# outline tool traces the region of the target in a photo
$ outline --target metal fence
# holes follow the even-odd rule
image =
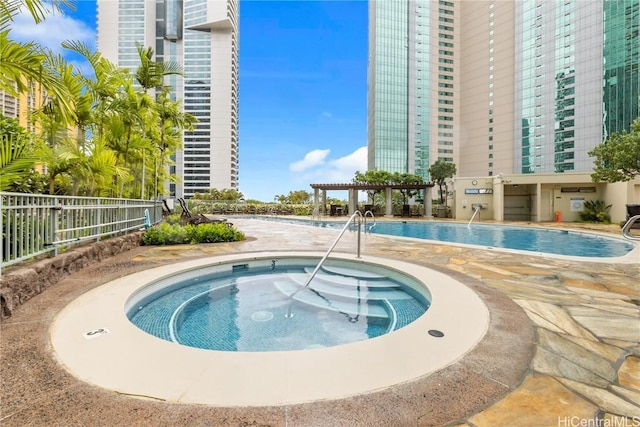
[[[93,240],[97,241],[109,236],[126,233],[159,222],[162,218],[162,201],[41,195],[0,192],[0,227],[2,234],[0,244],[0,274],[2,268],[41,254],[55,255],[61,250],[80,243]]]

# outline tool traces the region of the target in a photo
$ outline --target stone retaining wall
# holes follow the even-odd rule
[[[31,298],[67,276],[91,264],[99,262],[107,258],[132,249],[140,245],[143,232],[135,232],[122,236],[118,236],[102,241],[79,247],[53,257],[24,263],[24,266],[18,265],[3,273],[0,282],[0,320],[11,316],[13,310]]]

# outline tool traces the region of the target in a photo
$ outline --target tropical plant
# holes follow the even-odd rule
[[[631,132],[615,132],[603,143],[599,145],[588,153],[590,156],[595,157],[595,167],[591,177],[594,182],[602,181],[611,182],[629,181],[640,174],[640,118],[637,118],[631,125]]]
[[[182,65],[174,61],[163,61],[161,62],[153,60],[154,54],[153,48],[144,46],[136,42],[136,46],[140,62],[135,74],[135,80],[143,89],[145,95],[152,89],[158,89],[162,91],[169,89],[164,83],[164,77],[171,75],[183,75]]]
[[[177,179],[166,168],[180,145],[182,129],[192,129],[196,121],[192,115],[182,112],[178,103],[170,99],[164,80],[166,76],[183,72],[176,62],[155,62],[153,49],[138,45],[140,64],[133,77],[127,70],[122,70],[80,42],[66,41],[61,46],[84,57],[93,69],[93,73],[82,75],[60,55],[55,55],[35,43],[19,43],[10,39],[10,25],[20,9],[29,11],[37,24],[47,17],[49,10],[60,10],[61,5],[71,5],[72,0],[8,0],[0,5],[0,89],[14,96],[27,91],[44,90],[46,97],[44,103],[37,110],[29,111],[29,117],[34,123],[38,140],[45,143],[37,149],[38,160],[43,163],[49,193],[133,197],[155,196],[165,187],[159,183]],[[31,192],[40,181],[29,169],[34,159],[27,161],[23,147],[9,141],[3,140],[3,161],[8,164],[3,173],[3,181],[13,181],[12,187]],[[21,171],[24,179],[18,180],[8,174],[13,170]]]
[[[226,201],[237,202],[244,198],[242,193],[235,189],[224,189],[220,190],[213,188],[211,188],[208,193],[198,193],[194,194],[193,199],[199,200],[203,200]]]
[[[5,29],[9,23],[13,21],[13,17],[21,11],[26,9],[33,19],[36,24],[42,22],[46,17],[52,13],[61,13],[63,5],[68,7],[73,8],[73,0],[49,0],[45,1],[37,0],[7,0],[0,3],[0,29]]]
[[[21,177],[30,174],[37,159],[33,151],[34,147],[33,138],[26,130],[19,125],[17,120],[8,118],[0,115],[0,191],[5,191],[10,190],[13,185],[20,181]]]
[[[68,91],[48,60],[49,56],[47,51],[35,42],[19,43],[9,38],[10,30],[0,30],[0,79],[0,89],[12,96],[17,96],[21,93],[25,93],[32,89],[32,83],[36,82],[41,88],[46,90],[48,96],[56,98],[60,106],[60,116],[67,124],[73,120],[73,110]]]
[[[439,187],[440,203],[446,205],[446,180],[453,177],[456,173],[456,165],[451,162],[447,162],[440,159],[433,163],[429,169],[429,173],[432,179]],[[445,188],[443,191],[443,186]]]
[[[282,204],[306,204],[311,202],[312,194],[304,190],[298,190],[296,191],[291,191],[286,195],[277,195],[273,198]]]
[[[418,175],[414,174],[404,173],[394,173],[391,178],[394,183],[405,184],[420,184],[424,182],[422,177]],[[408,199],[415,196],[419,194],[420,190],[416,189],[405,189],[403,188],[398,190],[401,195],[403,204],[406,204]]]
[[[594,222],[602,222],[607,223],[611,222],[609,211],[612,206],[611,204],[607,205],[603,200],[585,200],[584,202],[583,211],[580,212],[580,216],[583,221]]]
[[[368,170],[364,173],[357,171],[355,172],[355,176],[352,181],[353,183],[360,184],[366,184],[379,185],[388,184],[391,179],[392,175],[390,172],[382,170]],[[374,190],[367,190],[366,192],[368,197],[370,201],[375,201],[376,195],[380,194],[384,190],[380,189]]]

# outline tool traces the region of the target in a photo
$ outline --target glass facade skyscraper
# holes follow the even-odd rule
[[[369,1],[369,24],[372,29],[369,34],[368,123],[369,169],[414,173],[427,177],[429,164],[430,83],[431,56],[430,33],[431,0],[410,1],[373,1]]]
[[[516,160],[513,173],[561,173],[567,171],[589,171],[593,166],[593,160],[588,155],[588,151],[601,142],[602,104],[601,90],[602,86],[602,1],[567,1],[551,2],[540,0],[515,2],[516,13],[515,80]]]
[[[509,2],[494,0],[456,1],[372,0],[370,6],[368,168],[404,172],[426,171],[437,159],[455,162],[460,176],[476,175],[587,172],[593,170],[593,160],[587,153],[615,131],[628,130],[632,121],[640,115],[640,74],[638,68],[640,52],[639,23],[640,0],[524,0]]]
[[[183,65],[184,76],[167,76],[167,83],[173,88],[172,99],[182,101],[184,110],[197,118],[198,122],[194,130],[183,132],[183,148],[176,154],[175,165],[169,170],[180,178],[179,183],[169,185],[170,194],[175,197],[189,197],[198,192],[207,192],[211,188],[238,188],[238,0],[211,1],[201,0],[98,0],[98,50],[107,58],[121,67],[129,68],[133,74],[139,63],[136,44],[154,47],[156,61],[173,61]]]
[[[635,118],[640,117],[640,100],[640,91],[640,0],[605,0],[604,5],[604,65],[603,102],[604,112],[603,133],[605,137],[614,132],[629,129],[629,125]]]

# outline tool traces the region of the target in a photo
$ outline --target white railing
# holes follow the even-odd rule
[[[357,240],[356,257],[360,259],[361,247],[361,232],[363,217],[365,220],[365,233],[367,232],[366,225],[366,214],[369,213],[374,222],[371,228],[375,225],[375,217],[371,211],[366,211],[364,217],[359,210],[356,210],[347,221],[342,229],[332,244],[307,279],[306,283],[287,297],[291,299],[300,291],[307,288],[331,253],[338,243],[340,239],[353,222],[354,223],[357,219]],[[293,299],[290,303],[287,313],[284,317],[289,318],[293,317],[292,310]]]
[[[92,240],[98,241],[107,236],[125,233],[142,228],[146,225],[157,223],[162,219],[162,201],[43,195],[0,192],[0,229],[2,233],[0,244],[0,274],[2,268],[43,254],[57,255],[59,251],[73,245]]]
[[[640,235],[635,235],[631,233],[631,229],[634,225],[636,223],[640,223],[640,215],[636,215],[632,217],[628,219],[628,220],[625,224],[622,229],[622,233],[624,237],[630,240],[633,240],[640,241]]]

